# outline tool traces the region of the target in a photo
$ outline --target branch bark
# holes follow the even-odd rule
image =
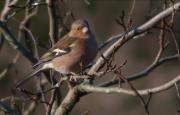
[[[65,98],[62,102],[62,103],[57,109],[55,113],[55,115],[66,115],[71,111],[74,106],[79,100],[81,94],[82,93],[78,91],[77,87],[73,87],[75,88],[70,89],[67,94]]]
[[[111,88],[99,87],[88,85],[81,85],[77,88],[81,91],[89,93],[90,92],[108,93],[120,93],[129,95],[136,96],[136,93],[132,90],[122,88],[116,87],[112,88],[111,86]],[[137,90],[137,92],[141,95],[146,95],[159,93],[163,91],[167,90],[172,87],[174,86],[174,84],[179,82],[180,80],[180,75],[178,76],[172,80],[164,84],[165,85],[158,86],[154,88],[147,89],[141,90]]]

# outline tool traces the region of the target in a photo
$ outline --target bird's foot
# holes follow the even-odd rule
[[[75,81],[75,83],[78,79],[77,75],[78,76],[76,73],[71,72],[67,75],[69,75],[69,80],[71,81]]]
[[[80,80],[88,79],[90,77],[87,75],[79,75],[75,73],[71,72],[69,74],[69,80],[75,82],[79,81]]]
[[[71,81],[77,82],[78,78],[77,76],[71,75],[69,79]]]

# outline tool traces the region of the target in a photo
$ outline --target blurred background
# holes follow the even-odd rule
[[[121,26],[117,24],[115,20],[120,16],[123,10],[125,11],[125,21],[127,24],[127,19],[129,15],[130,10],[132,6],[133,0],[68,0],[64,0],[63,4],[60,4],[59,11],[62,12],[72,12],[72,13],[76,19],[86,19],[89,23],[92,30],[96,37],[99,44],[106,40],[111,36],[119,34],[123,32],[123,30]],[[110,94],[92,93],[80,99],[80,100],[70,114],[71,115],[79,115],[85,112],[85,111],[89,111],[89,115],[142,115],[146,113],[138,98],[122,94]],[[127,43],[122,47],[118,51],[118,52],[115,56],[115,63],[120,66],[127,59],[127,64],[123,67],[122,71],[124,76],[128,76],[141,71],[150,65],[153,61],[158,51],[159,45],[158,41],[159,29],[151,29],[150,31],[151,33],[141,38],[132,40]],[[159,67],[143,78],[136,80],[132,82],[134,86],[138,89],[143,89],[150,88],[161,85],[167,82],[175,77],[180,74],[180,61],[173,61],[164,64]],[[168,90],[154,95],[153,96],[149,108],[150,114],[155,115],[160,115],[158,114],[167,115],[178,115],[177,109],[179,108],[180,102],[176,94],[175,87]],[[14,67],[10,69],[3,79],[0,80],[0,99],[11,95],[11,89],[16,81],[28,73],[32,68],[32,64],[23,56],[21,54]],[[132,27],[136,27],[139,26],[147,21],[152,17],[162,11],[163,7],[163,0],[136,0],[133,12],[132,13]],[[37,39],[39,43],[41,43],[45,45],[48,44],[49,36],[49,20],[46,6],[42,4],[39,8],[38,14],[32,18],[30,28],[33,34]],[[6,41],[2,46],[0,53],[0,72],[10,63],[17,53]],[[13,18],[8,22],[8,26],[17,37],[18,26],[24,15],[24,11],[22,10],[16,14],[14,18]],[[165,39],[170,42],[169,46],[162,56],[166,56],[176,54],[176,49],[172,39],[172,36],[167,33],[166,32]],[[180,32],[180,17],[179,12],[175,15],[174,24],[174,29]],[[96,84],[106,81],[110,80],[114,77],[109,74],[109,75],[96,79]],[[0,11],[2,11],[5,1],[6,0],[0,0]],[[39,47],[40,56],[48,49]],[[178,42],[180,45],[180,34],[177,33]],[[23,5],[25,2],[25,0],[21,0],[18,4]],[[37,109],[34,115],[38,115],[41,111]],[[67,28],[72,21],[70,18],[67,25]],[[24,44],[24,40],[22,38],[20,43]],[[61,36],[65,33],[64,31]]]

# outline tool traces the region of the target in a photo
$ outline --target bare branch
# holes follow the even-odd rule
[[[12,47],[20,52],[28,59],[32,62],[35,63],[37,62],[37,59],[34,57],[33,56],[31,53],[32,52],[30,52],[23,47],[17,40],[15,37],[7,27],[1,20],[0,22],[0,32],[2,32],[5,37],[5,38]]]
[[[1,21],[5,22],[3,21],[7,21],[7,18],[9,13],[11,9],[9,6],[11,5],[15,5],[18,1],[19,0],[11,0],[13,1],[6,0],[3,10],[0,17],[1,19]]]
[[[153,63],[157,63],[159,60],[160,59],[165,47],[164,46],[165,32],[166,25],[165,24],[165,20],[164,18],[161,22],[161,28],[163,29],[160,30],[159,39],[159,50],[155,59]]]
[[[80,93],[77,89],[76,87],[71,89],[70,89],[67,94],[65,98],[62,102],[62,103],[57,109],[55,113],[55,115],[66,115],[71,111],[74,106],[78,101],[80,97]]]
[[[174,5],[168,8],[160,13],[150,20],[144,24],[137,28],[132,30],[125,35],[122,36],[126,36],[125,37],[124,41],[122,38],[124,37],[120,37],[118,41],[117,41],[106,50],[103,55],[106,57],[109,57],[112,53],[113,51],[118,49],[125,43],[130,40],[135,36],[142,34],[144,32],[145,32],[151,28],[157,23],[161,20],[168,16],[170,16],[174,11],[175,10],[179,10],[180,4],[180,2],[179,2]],[[103,66],[104,60],[101,56],[91,68],[89,72],[89,74],[93,74],[94,72],[98,71],[99,67],[101,67],[102,64]]]
[[[155,69],[166,62],[177,60],[178,60],[178,55],[176,54],[177,55],[170,56],[164,57],[166,58],[161,58],[157,63],[153,63],[144,70],[135,74],[125,77],[128,79],[126,80],[132,81],[138,79],[142,77],[144,77],[154,70]],[[104,83],[97,85],[99,86],[106,87],[114,85],[118,83],[118,80],[114,80],[112,81],[104,82]]]
[[[18,0],[14,0],[10,1],[6,0],[5,3],[4,7],[0,15],[0,19],[2,22],[6,22],[7,20],[7,16],[8,18],[9,13],[11,10],[12,9],[7,6],[12,5],[13,5],[17,3]],[[1,33],[0,38],[0,50],[1,50],[4,43],[4,38],[2,37],[4,37]]]
[[[177,52],[178,56],[179,54],[179,60],[180,58],[180,51],[177,39],[177,37],[174,31],[170,26],[169,28],[168,28],[172,36],[172,38],[174,42]]]
[[[32,115],[33,112],[34,114],[35,109],[33,108],[36,108],[38,104],[38,103],[34,101],[31,103],[30,104],[26,110],[23,114],[24,115]]]
[[[117,87],[111,88],[98,87],[89,85],[80,85],[78,88],[79,90],[83,92],[84,91],[90,93],[88,92],[93,92],[108,93],[120,93],[129,95],[136,96],[137,94],[132,90],[121,88]],[[180,75],[178,76],[172,80],[168,82],[163,85],[158,86],[154,88],[147,89],[141,90],[137,90],[137,92],[141,95],[149,95],[150,93],[153,94],[159,93],[163,91],[167,90],[172,87],[174,86],[174,84],[180,81]]]
[[[19,54],[18,52],[10,64],[7,64],[9,65],[5,68],[3,70],[0,74],[0,81],[3,77],[4,79],[4,76],[7,74],[8,70],[12,68],[19,58],[20,55]]]
[[[48,7],[49,21],[49,25],[50,23],[49,28],[50,28],[49,33],[50,38],[52,45],[54,45],[58,37],[58,22],[56,12],[56,4],[57,0],[47,0]]]
[[[180,6],[180,2],[177,3],[171,7],[170,7],[167,9],[163,11],[157,15],[153,18],[151,19],[147,22],[141,26],[137,28],[132,30],[125,35],[126,40],[125,38],[125,40],[121,39],[124,37],[120,37],[118,41],[117,41],[106,50],[103,55],[106,57],[109,57],[112,53],[114,49],[118,49],[124,44],[128,41],[132,39],[135,36],[139,35],[153,27],[154,25],[164,18],[170,15],[175,11],[173,10],[178,10]],[[91,68],[89,72],[89,74],[93,74],[94,72],[98,71],[99,67],[101,67],[102,64],[103,66],[104,60],[101,56]]]

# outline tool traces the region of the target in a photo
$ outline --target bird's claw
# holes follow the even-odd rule
[[[78,75],[76,73],[70,72],[69,75],[69,80],[71,81],[75,81],[75,83],[78,79]]]
[[[82,79],[86,79],[88,77],[83,75],[79,75],[75,73],[70,72],[72,73],[69,73],[69,80],[75,82],[76,82],[81,79],[82,81]]]
[[[78,78],[76,75],[71,75],[69,80],[72,81],[73,81],[77,82]]]

